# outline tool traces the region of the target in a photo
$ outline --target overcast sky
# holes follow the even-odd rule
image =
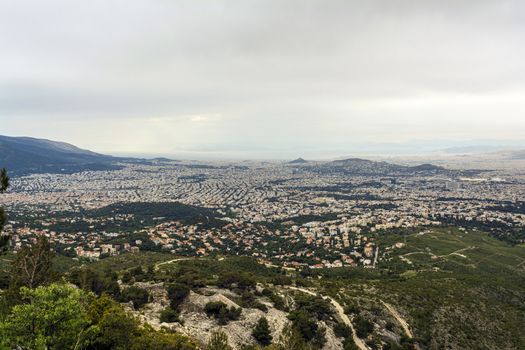
[[[370,152],[414,152],[428,148],[473,144],[525,144],[525,0],[354,1],[262,0],[258,1],[96,0],[85,1],[67,0],[0,0],[0,134],[34,136],[69,142],[99,152],[112,153],[172,155],[204,158],[229,157],[277,158],[294,157],[333,157]]]

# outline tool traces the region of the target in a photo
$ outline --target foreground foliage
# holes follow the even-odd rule
[[[134,350],[145,349],[152,349],[187,350],[197,347],[185,337],[178,334],[155,330],[149,327],[140,326],[136,320],[123,310],[121,306],[107,295],[99,297],[90,292],[86,292],[68,284],[52,284],[34,289],[23,287],[21,293],[24,303],[14,306],[8,316],[0,325],[0,349],[7,349],[15,348],[41,350],[48,349],[91,349],[95,350],[110,349]]]

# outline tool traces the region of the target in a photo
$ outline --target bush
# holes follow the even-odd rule
[[[232,350],[228,343],[228,338],[226,334],[224,332],[220,331],[214,331],[211,335],[209,340],[206,346],[206,350]]]
[[[168,285],[167,289],[168,297],[170,301],[171,308],[175,310],[177,310],[180,305],[186,298],[189,295],[190,291],[189,287],[183,284],[177,283],[172,284]]]
[[[241,295],[241,305],[245,308],[255,308],[260,310],[264,312],[267,312],[268,310],[267,306],[259,302],[255,296],[252,293],[248,291],[244,291]]]
[[[258,343],[264,346],[270,345],[273,339],[271,335],[268,322],[266,318],[265,317],[261,317],[258,322],[254,328],[252,332],[252,335]]]
[[[118,299],[120,295],[120,288],[117,281],[118,277],[113,273],[104,273],[95,270],[89,267],[82,267],[80,268],[76,268],[72,270],[69,276],[69,280],[84,290],[91,291],[100,296],[104,293],[106,293]]]
[[[224,325],[233,320],[238,320],[241,314],[242,310],[241,308],[236,308],[232,305],[229,309],[226,304],[222,302],[210,302],[205,305],[205,311],[208,316],[212,316],[217,319],[219,324]]]
[[[326,320],[330,319],[333,313],[330,303],[326,300],[319,296],[313,296],[302,293],[295,296],[296,305],[296,309],[301,310],[316,318],[320,320]]]
[[[134,309],[138,309],[150,301],[150,296],[149,292],[142,288],[134,286],[132,286],[123,290],[121,294],[120,300],[123,302],[127,302],[132,301]]]
[[[316,320],[312,318],[306,312],[297,310],[290,313],[288,317],[292,322],[293,326],[299,333],[305,341],[310,342],[320,347],[326,342],[325,335],[325,328],[319,327]]]
[[[170,323],[179,322],[179,315],[178,311],[175,310],[170,307],[168,307],[161,312],[160,319],[161,322]]]
[[[129,283],[133,280],[133,276],[129,271],[125,271],[123,274],[122,278],[122,282],[125,283]]]
[[[129,350],[160,350],[158,349],[167,350],[195,350],[196,346],[186,338],[186,337],[176,333],[170,333],[166,331],[155,331],[148,327],[141,332],[140,336],[135,338]]]
[[[374,329],[374,324],[369,321],[363,317],[359,315],[354,318],[353,323],[354,324],[357,336],[361,338],[366,338]]]
[[[334,327],[333,328],[334,332],[337,337],[344,338],[350,337],[352,333],[350,327],[345,324],[341,323],[336,323]]]
[[[237,288],[244,290],[253,288],[256,286],[256,282],[253,276],[247,273],[227,273],[220,275],[218,280],[217,285],[222,288],[226,288],[230,289]]]
[[[359,309],[355,304],[351,303],[351,304],[346,305],[344,309],[345,314],[349,315],[353,314],[357,314],[359,313]]]
[[[264,291],[263,289],[263,295],[265,290],[269,291],[270,293],[268,297],[273,304],[276,309],[287,312],[289,311],[289,309],[286,305],[285,299],[277,294],[272,292],[269,290],[265,289]],[[268,294],[268,292],[265,293]]]
[[[283,285],[283,286],[292,284],[292,280],[289,276],[281,275],[277,275],[279,276],[275,276],[272,280],[272,283],[275,285]]]
[[[76,343],[80,346],[86,345],[93,337],[95,329],[91,325],[86,311],[88,303],[94,296],[69,285],[57,284],[52,284],[48,286],[42,286],[35,289],[22,288],[20,292],[25,303],[13,307],[4,322],[0,322],[0,348],[11,349],[72,349]]]

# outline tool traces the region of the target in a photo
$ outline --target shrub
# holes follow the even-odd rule
[[[305,341],[310,342],[320,347],[326,342],[325,335],[325,329],[318,326],[317,321],[309,316],[306,312],[302,311],[294,311],[287,316],[292,322],[293,326],[299,333]]]
[[[35,289],[22,288],[20,292],[23,299],[26,303],[14,306],[4,322],[0,322],[0,348],[4,349],[45,349],[71,349],[76,346],[86,345],[94,335],[95,330],[91,325],[86,311],[88,303],[94,296],[69,285],[57,284],[52,284],[48,286],[42,286]]]
[[[355,326],[357,336],[361,338],[365,338],[373,331],[374,327],[373,323],[372,323],[363,317],[359,315],[354,318],[353,322]]]
[[[178,311],[175,310],[170,307],[168,307],[161,312],[160,319],[161,322],[170,323],[179,322],[179,315]]]
[[[150,301],[150,295],[148,291],[142,288],[133,286],[127,288],[122,291],[120,301],[127,302],[132,301],[134,309],[138,309]]]
[[[265,317],[261,317],[258,322],[254,328],[252,332],[252,335],[258,343],[264,346],[270,345],[273,339],[271,335],[268,322],[266,318]]]
[[[226,334],[224,332],[220,331],[214,331],[211,335],[209,340],[206,346],[206,350],[232,350],[228,343],[228,338]]]
[[[180,305],[186,298],[189,295],[190,291],[189,287],[183,284],[177,283],[172,284],[168,285],[167,289],[168,297],[170,300],[170,304],[172,309],[177,310]]]
[[[333,328],[334,332],[337,337],[344,338],[350,337],[352,333],[350,327],[345,324],[341,323],[336,323],[334,327]]]
[[[244,290],[253,288],[256,286],[256,282],[253,276],[247,273],[227,273],[220,275],[218,280],[217,285],[222,288],[229,288],[227,289],[238,288]]]
[[[329,320],[333,313],[330,303],[326,300],[319,296],[315,296],[304,294],[298,294],[295,298],[296,304],[296,308],[305,312],[320,320]]]
[[[229,309],[226,304],[222,302],[210,302],[205,305],[205,311],[208,316],[212,316],[217,319],[219,324],[224,325],[233,320],[238,320],[241,314],[242,310],[241,308],[236,308],[232,305]]]

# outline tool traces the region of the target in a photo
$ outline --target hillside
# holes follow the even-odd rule
[[[298,158],[288,162],[287,164],[304,164],[308,163],[308,161],[300,157]]]
[[[386,175],[402,176],[424,174],[447,174],[451,175],[455,173],[454,171],[438,166],[431,164],[423,164],[415,166],[409,166],[389,163],[384,161],[376,161],[358,158],[349,158],[347,159],[335,160],[331,162],[326,162],[318,163],[314,166],[304,167],[305,170],[327,175],[332,174],[336,174],[348,176],[354,175],[361,176]]]
[[[114,163],[122,159],[100,154],[79,148],[70,144],[42,139],[26,137],[18,137],[0,136],[0,167],[8,168],[12,175],[29,173],[52,172],[64,172],[68,173],[85,170],[103,170],[116,168]]]
[[[119,300],[124,308],[141,322],[159,331],[166,329],[190,337],[202,350],[214,330],[220,330],[226,334],[233,349],[237,350],[248,344],[257,344],[251,332],[262,317],[268,319],[270,335],[276,343],[289,322],[296,328],[302,340],[317,349],[333,350],[340,349],[519,349],[525,347],[522,326],[525,322],[525,245],[511,246],[479,231],[447,227],[377,232],[376,236],[380,258],[377,269],[347,268],[300,270],[261,264],[249,257],[208,256],[199,258],[177,257],[170,254],[148,252],[111,257],[92,263],[84,262],[82,267],[61,258],[54,268],[64,271],[60,266],[67,266],[66,278],[77,285],[100,294],[106,291]]]

